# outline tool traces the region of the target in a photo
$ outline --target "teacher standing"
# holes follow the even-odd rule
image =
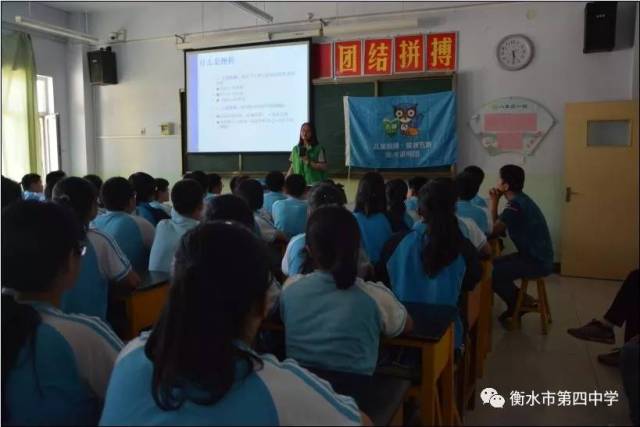
[[[301,126],[299,142],[292,150],[290,157],[290,166],[287,175],[296,174],[302,175],[305,179],[307,185],[312,185],[320,182],[326,179],[328,166],[325,150],[317,141],[314,130],[311,124],[307,122]]]

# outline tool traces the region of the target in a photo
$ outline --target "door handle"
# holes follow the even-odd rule
[[[566,202],[570,202],[572,194],[573,195],[579,195],[580,193],[573,191],[572,191],[571,187],[566,187],[565,196],[565,200]]]

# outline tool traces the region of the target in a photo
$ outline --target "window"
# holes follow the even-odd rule
[[[37,105],[39,117],[40,143],[42,154],[43,165],[45,174],[60,169],[60,156],[58,128],[58,122],[59,116],[54,110],[53,85],[53,78],[48,76],[37,75],[37,81],[36,85],[37,95]]]

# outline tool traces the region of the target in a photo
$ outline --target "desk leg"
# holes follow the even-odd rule
[[[451,326],[447,333],[452,335],[449,341],[450,345],[448,349],[450,356],[441,374],[439,379],[441,390],[442,420],[444,425],[454,425],[455,404],[454,383],[454,363],[453,350],[454,352],[453,326]]]
[[[437,381],[437,375],[435,371],[435,345],[422,345],[422,379],[420,397],[420,410],[422,425],[429,426],[435,425],[436,411],[436,397],[438,392]]]

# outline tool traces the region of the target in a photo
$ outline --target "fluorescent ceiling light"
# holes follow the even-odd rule
[[[412,29],[419,29],[418,18],[409,18],[411,19],[393,20],[368,22],[352,23],[338,25],[331,23],[323,27],[323,35],[329,37],[351,34],[369,33],[373,33],[397,30]]]
[[[237,44],[242,44],[266,42],[271,40],[271,34],[267,33],[246,33],[242,34],[232,34],[221,36],[210,36],[202,38],[196,38],[192,41],[190,41],[177,45],[178,48],[182,50],[207,48],[210,47],[225,46]]]
[[[254,6],[247,2],[243,1],[233,1],[230,3],[241,9],[254,15],[259,19],[263,20],[263,21],[268,23],[272,23],[274,18],[262,10]]]
[[[15,19],[16,24],[25,27],[60,36],[80,41],[91,44],[98,44],[99,39],[88,34],[75,31],[62,27],[20,16],[16,16]]]

